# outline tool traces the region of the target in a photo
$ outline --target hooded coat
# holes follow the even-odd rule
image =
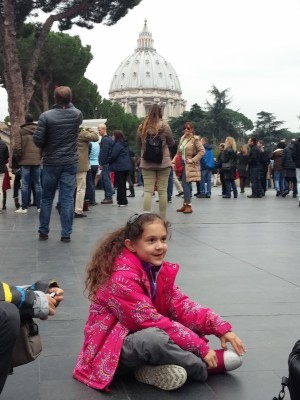
[[[20,166],[39,166],[41,163],[42,153],[40,148],[36,146],[33,140],[33,136],[38,124],[31,122],[21,125],[19,132],[16,136],[15,141],[15,146],[14,150]]]
[[[184,155],[181,149],[182,144],[187,138],[183,135],[180,140],[178,147],[179,152],[181,155],[183,160],[191,159],[193,163],[185,163],[185,167],[186,181],[189,182],[193,182],[200,181],[201,177],[200,162],[199,162],[204,155],[205,151],[204,147],[201,142],[199,136],[191,135],[184,147]]]

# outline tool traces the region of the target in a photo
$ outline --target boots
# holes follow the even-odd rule
[[[3,197],[2,210],[6,210],[6,205],[7,195],[6,191],[3,191]]]
[[[191,204],[186,204],[186,206],[184,210],[183,209],[183,213],[188,214],[188,213],[192,213],[193,212],[192,209]]]
[[[130,195],[126,196],[129,197],[135,197],[135,195],[134,186],[132,185],[129,186]]]
[[[16,209],[18,210],[20,207],[20,205],[18,197],[15,197],[14,200]]]
[[[185,208],[186,210],[187,204],[188,203],[183,203],[183,206],[179,209],[175,210],[178,212],[184,212]]]
[[[83,206],[83,211],[89,211],[89,201],[87,200],[85,200]]]

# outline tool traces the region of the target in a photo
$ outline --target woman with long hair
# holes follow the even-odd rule
[[[144,203],[143,207],[144,211],[151,211],[152,199],[152,195],[156,183],[159,197],[159,210],[160,216],[164,219],[166,218],[167,202],[167,188],[170,171],[172,166],[169,148],[175,144],[170,127],[167,122],[162,119],[162,109],[158,104],[154,104],[150,109],[147,115],[141,124],[138,129],[137,136],[138,144],[141,150],[141,159],[140,166],[142,173],[144,184]],[[149,138],[154,140],[158,143],[160,143],[162,154],[161,162],[150,161],[146,154]]]
[[[226,194],[221,197],[224,198],[231,198],[231,191],[232,189],[235,198],[239,197],[238,196],[237,188],[235,182],[236,165],[237,149],[236,143],[234,138],[229,136],[225,141],[225,147],[221,157],[222,161],[222,168],[224,173],[224,177],[226,189]],[[224,163],[230,164],[230,169],[225,169]]]
[[[248,153],[248,146],[244,144],[241,148],[241,150],[237,155],[237,170],[239,175],[240,183],[240,189],[241,189],[240,193],[244,193],[245,191],[245,186],[249,175],[248,166],[248,162],[249,158]]]
[[[190,182],[199,182],[201,178],[200,163],[200,159],[204,156],[205,150],[203,146],[199,137],[195,135],[195,131],[192,123],[187,121],[184,125],[183,135],[180,140],[178,148],[178,152],[182,158],[182,163],[184,167],[182,173],[182,184],[184,195],[184,201],[183,206],[179,209],[177,209],[177,212],[182,212],[186,214],[192,213],[191,200],[191,195]]]

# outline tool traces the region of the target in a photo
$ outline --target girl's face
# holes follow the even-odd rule
[[[144,231],[141,237],[136,241],[132,242],[128,239],[125,240],[125,245],[130,251],[134,252],[141,261],[150,263],[155,266],[160,266],[164,259],[165,255],[167,251],[167,232],[163,222],[159,220],[154,220],[156,221],[146,223],[144,226]]]

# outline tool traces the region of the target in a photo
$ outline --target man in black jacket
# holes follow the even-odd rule
[[[299,208],[300,206],[300,137],[298,137],[298,138],[293,144],[292,157],[295,163],[296,169],[297,188],[297,193],[299,204]]]
[[[61,242],[70,242],[71,238],[74,209],[74,193],[78,161],[77,146],[78,131],[83,119],[81,111],[75,108],[71,102],[72,96],[71,88],[62,86],[56,88],[54,94],[55,103],[50,110],[43,113],[39,118],[37,128],[33,137],[35,144],[42,149],[43,154],[42,195],[40,213],[39,240],[48,240],[49,226],[52,209],[53,201],[57,187],[59,187],[60,219],[61,221]]]
[[[247,196],[249,198],[261,198],[262,196],[261,177],[261,153],[258,147],[257,146],[257,139],[253,137],[249,137],[248,144],[250,147],[249,157],[248,162],[250,173],[250,178],[252,189],[252,194]]]

